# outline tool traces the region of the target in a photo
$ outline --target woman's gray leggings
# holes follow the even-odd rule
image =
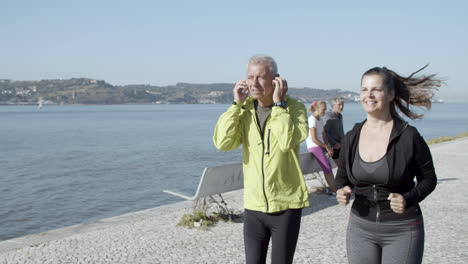
[[[375,222],[364,219],[351,213],[347,233],[347,256],[350,264],[388,264],[392,263],[399,264],[420,264],[422,261],[424,246],[424,226],[422,216],[409,220],[386,222]]]

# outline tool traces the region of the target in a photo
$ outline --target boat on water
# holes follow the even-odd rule
[[[43,102],[41,99],[38,103],[38,105],[37,109],[40,110],[43,108]]]
[[[443,103],[446,102],[442,99],[432,99],[431,102],[434,103]]]

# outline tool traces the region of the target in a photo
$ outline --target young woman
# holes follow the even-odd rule
[[[348,205],[350,193],[354,190],[355,196],[347,231],[347,255],[350,264],[402,263],[413,264],[422,262],[424,243],[424,227],[422,214],[419,203],[435,189],[437,180],[429,148],[416,129],[401,118],[397,109],[404,115],[412,119],[423,117],[409,109],[409,105],[422,106],[429,110],[434,89],[442,83],[432,75],[417,78],[412,76],[426,67],[405,78],[386,68],[377,67],[364,72],[361,81],[360,103],[367,114],[367,119],[357,125],[345,135],[342,146],[336,181],[337,187],[337,200],[342,205]],[[416,176],[417,184],[413,181]]]
[[[330,147],[328,145],[326,136],[324,132],[324,125],[322,122],[321,117],[325,115],[326,107],[326,103],[323,101],[314,101],[309,108],[309,111],[313,114],[308,118],[309,128],[309,135],[306,140],[308,151],[314,155],[322,169],[330,192],[335,193],[336,191],[334,177],[329,159],[333,154],[333,149]]]

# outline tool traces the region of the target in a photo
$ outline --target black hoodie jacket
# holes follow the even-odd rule
[[[372,184],[367,182],[359,181],[352,174],[352,165],[358,144],[358,140],[361,129],[366,120],[361,123],[357,123],[352,130],[347,133],[343,140],[342,145],[336,178],[336,185],[338,189],[342,188],[348,185],[352,188],[355,194],[355,200],[352,207],[352,211],[354,214],[371,221],[389,221],[411,219],[421,215],[419,204],[422,200],[434,190],[437,183],[437,179],[434,168],[431,154],[428,146],[415,127],[409,125],[408,123],[395,117],[387,150],[386,157],[389,168],[389,180],[384,184]],[[405,211],[401,214],[397,214],[392,211],[390,207],[390,203],[387,199],[390,193],[398,193],[404,196],[406,200],[406,206]],[[415,175],[418,183],[415,185],[414,179]]]

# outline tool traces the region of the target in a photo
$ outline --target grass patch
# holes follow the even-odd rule
[[[184,214],[181,219],[177,225],[190,228],[194,228],[194,227],[202,229],[206,229],[215,225],[220,221],[226,222],[235,220],[241,216],[237,213],[231,213],[227,214],[222,212],[214,212],[208,213],[205,211],[198,210],[194,210],[191,214]]]
[[[220,221],[228,222],[229,221],[238,222],[242,218],[241,213],[232,209],[228,207],[225,201],[221,197],[221,201],[219,202],[212,198],[203,198],[195,202],[195,204],[192,213],[183,215],[182,218],[177,225],[190,228],[194,228],[207,229],[215,225]],[[214,205],[216,209],[210,208]]]
[[[449,141],[461,138],[468,137],[468,132],[465,132],[453,137],[444,136],[432,139],[426,141],[428,145],[440,143]]]
[[[199,227],[204,228],[212,226],[218,222],[221,218],[215,214],[207,214],[207,212],[206,211],[194,210],[192,214],[183,214],[182,218],[178,224],[178,226],[182,226],[191,228],[195,227]]]

